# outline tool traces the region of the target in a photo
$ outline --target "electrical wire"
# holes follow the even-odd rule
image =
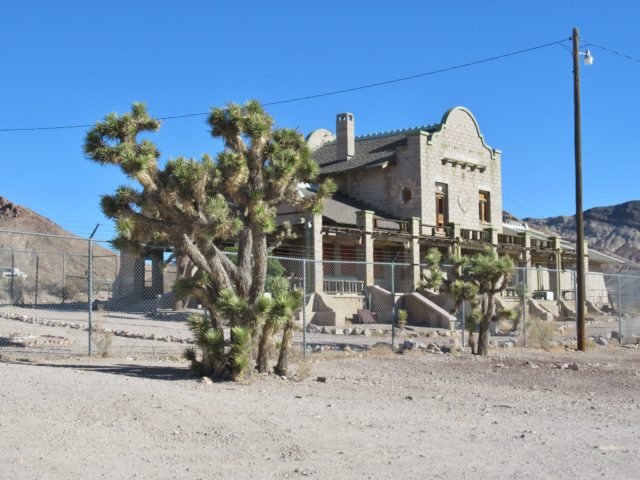
[[[263,103],[263,106],[273,106],[309,100],[378,87],[443,73],[473,66],[498,60],[561,44],[570,39],[564,39],[546,43],[527,48],[514,51],[469,62],[430,71],[383,81],[337,90],[287,99]],[[34,127],[0,128],[0,132],[40,131],[85,128],[91,128],[96,124],[77,124],[70,125]],[[174,115],[159,117],[158,120],[170,120],[209,115],[209,112],[196,112],[186,114]]]
[[[634,62],[640,63],[640,59],[634,57],[625,53],[604,46],[585,40],[585,46],[592,46],[600,49],[607,52],[621,57]]]

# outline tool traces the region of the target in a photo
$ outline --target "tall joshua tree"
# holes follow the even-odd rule
[[[277,239],[275,218],[277,207],[282,204],[299,205],[306,209],[321,209],[323,201],[332,193],[335,186],[329,181],[319,185],[317,197],[300,198],[297,184],[316,181],[318,167],[312,159],[303,136],[296,129],[274,128],[274,122],[257,101],[250,101],[243,105],[228,104],[226,108],[212,108],[208,118],[212,136],[223,140],[224,148],[214,159],[205,153],[200,160],[181,157],[165,161],[163,169],[160,163],[160,152],[151,141],[139,137],[158,130],[161,122],[150,117],[144,104],[134,103],[130,112],[122,115],[111,113],[87,133],[83,149],[88,158],[101,164],[117,166],[140,187],[119,186],[114,194],[102,196],[101,205],[106,216],[116,221],[117,237],[113,243],[119,248],[136,250],[147,244],[171,246],[187,257],[197,268],[197,274],[176,284],[176,292],[193,294],[208,310],[211,331],[219,332],[227,321],[216,307],[219,295],[224,290],[231,291],[252,307],[261,303],[267,271],[268,238]],[[230,240],[237,242],[237,258],[232,262],[221,248],[221,243]],[[255,319],[261,316],[257,313],[248,316]]]

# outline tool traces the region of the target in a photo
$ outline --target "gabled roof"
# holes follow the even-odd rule
[[[391,163],[395,162],[396,149],[407,145],[407,136],[423,131],[431,132],[436,130],[439,124],[433,124],[386,132],[382,132],[355,137],[355,156],[347,160],[337,160],[336,150],[337,146],[335,141],[321,147],[313,153],[313,157],[320,167],[320,174],[327,174],[343,172],[355,169],[378,167],[387,162]]]

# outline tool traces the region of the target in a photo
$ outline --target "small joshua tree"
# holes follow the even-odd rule
[[[465,319],[465,327],[469,332],[469,340],[472,348],[472,352],[478,355],[487,355],[489,344],[489,329],[491,321],[495,321],[501,316],[512,316],[512,311],[497,312],[495,298],[500,292],[504,291],[513,274],[514,268],[512,260],[507,257],[499,257],[493,249],[487,248],[483,252],[470,256],[456,256],[451,259],[454,265],[453,272],[453,281],[443,282],[439,290],[450,294],[454,300],[454,306],[451,313],[455,313],[465,300],[472,304],[472,310]],[[478,333],[477,348],[473,342],[473,334],[477,328]],[[430,269],[439,271],[439,261],[437,265],[429,264]],[[438,257],[431,257],[434,261]]]

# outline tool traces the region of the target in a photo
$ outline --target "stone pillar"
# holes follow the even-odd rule
[[[455,240],[459,240],[460,238],[460,225],[453,222],[449,222],[444,226],[448,229],[448,233],[447,231],[449,237]]]
[[[152,282],[151,291],[154,297],[164,294],[164,272],[163,265],[164,261],[163,256],[163,251],[154,251],[149,254],[148,258],[150,258],[152,263]]]
[[[490,227],[484,229],[485,235],[485,241],[490,244],[494,252],[497,252],[498,242],[498,231],[495,229]]]
[[[531,240],[531,236],[529,232],[524,232],[520,234],[523,238],[523,252],[522,265],[525,269],[524,275],[522,275],[526,277],[526,283],[529,289],[534,290],[530,287],[533,285],[532,268]]]
[[[588,243],[585,239],[584,244],[584,272],[587,273],[589,272],[589,248]]]
[[[364,268],[364,272],[363,279],[366,286],[374,285],[374,267],[373,263],[374,259],[373,223],[374,211],[363,210],[357,212],[357,226],[362,230],[362,247],[366,264]]]
[[[421,278],[420,255],[420,250],[419,239],[421,231],[421,219],[417,217],[412,217],[410,220],[410,231],[411,235],[410,252],[412,265],[411,270],[412,284],[414,289],[419,287]]]
[[[450,248],[450,255],[457,255],[457,256],[461,255],[460,225],[455,223],[451,222],[444,225],[448,228],[447,234],[453,241]]]
[[[314,292],[319,293],[323,292],[324,280],[323,249],[322,224],[322,214],[316,214],[310,216],[305,228],[311,228],[311,238],[312,244],[311,248],[312,252],[313,264],[307,261],[307,269],[308,273],[307,278],[312,280],[314,282],[313,289]],[[308,272],[310,267],[313,272]]]
[[[146,286],[145,281],[145,258],[141,256],[137,256],[132,259],[133,263],[133,278],[132,293],[139,295],[143,295],[145,291]]]
[[[553,252],[554,250],[554,261],[555,275],[554,289],[556,300],[560,300],[562,297],[561,273],[562,267],[562,252],[561,245],[559,237],[551,237]]]

